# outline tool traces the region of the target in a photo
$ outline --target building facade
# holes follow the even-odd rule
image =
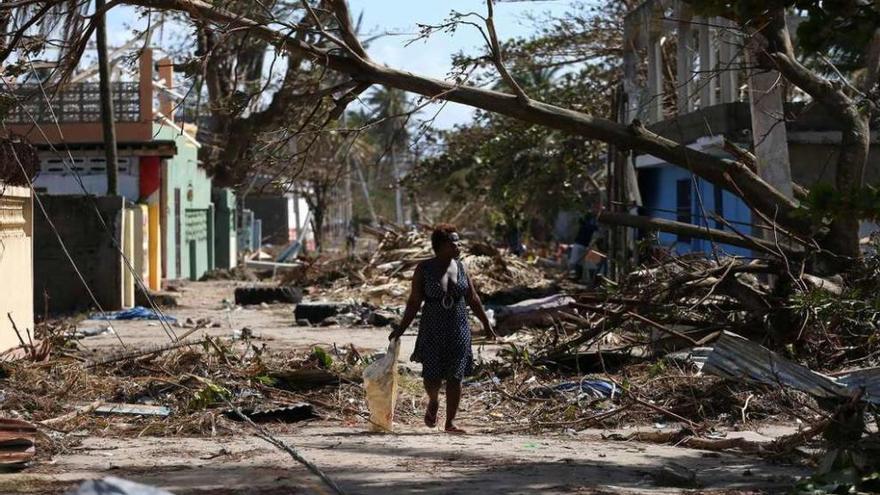
[[[143,283],[153,291],[161,289],[163,280],[184,278],[197,279],[215,266],[215,235],[211,179],[198,161],[199,142],[194,138],[196,130],[175,124],[172,115],[173,74],[171,60],[164,59],[154,63],[151,49],[143,49],[136,81],[116,81],[112,82],[118,151],[118,194],[123,200],[122,217],[116,230],[104,228],[93,235],[118,236],[117,248],[127,261],[123,269],[130,274],[122,278],[122,307],[134,304],[133,289]],[[52,196],[106,196],[107,180],[97,83],[80,82],[64,86],[46,101],[37,87],[22,86],[18,87],[20,104],[8,117],[6,123],[12,133],[25,137],[39,150],[40,170],[33,183],[40,193]]]
[[[22,341],[27,342],[31,339],[34,326],[33,285],[33,208],[30,188],[13,186],[0,182],[0,282],[0,309],[0,352],[18,346]]]

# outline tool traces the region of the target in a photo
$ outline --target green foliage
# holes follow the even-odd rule
[[[648,371],[648,375],[651,379],[662,375],[666,373],[668,366],[665,360],[658,360],[649,366]]]
[[[855,216],[860,219],[880,220],[880,189],[869,185],[855,191],[838,191],[833,185],[826,183],[818,183],[811,186],[808,196],[801,203],[799,214],[808,217],[818,224],[831,222],[834,218]]]
[[[204,387],[200,390],[194,393],[192,398],[187,405],[188,410],[193,411],[207,408],[217,404],[222,403],[232,398],[232,393],[226,388],[204,379]]]
[[[774,2],[759,0],[694,0],[689,2],[697,12],[704,15],[721,16],[732,19],[744,26],[760,26],[762,20],[774,5],[781,5],[800,15],[796,35],[793,40],[804,57],[826,56],[837,68],[844,72],[852,72],[864,67],[865,48],[869,43],[875,31],[880,25],[880,9],[877,2],[854,0],[778,0]],[[827,72],[830,68],[826,64],[818,64],[817,68]]]
[[[317,363],[321,368],[328,369],[333,365],[333,359],[322,347],[315,346],[312,350],[309,360]]]
[[[441,192],[449,203],[487,206],[486,214],[481,216],[482,227],[506,226],[524,228],[529,224],[550,226],[560,210],[582,209],[601,187],[605,145],[542,126],[528,124],[516,119],[480,111],[469,124],[432,136],[439,152],[421,164],[411,181],[425,195]],[[538,34],[529,38],[510,41],[502,47],[509,72],[531,99],[597,115],[611,115],[612,92],[619,80],[623,14],[639,2],[619,0],[599,3],[576,2],[562,16],[538,15],[531,18]],[[459,56],[454,60],[459,72],[471,75],[472,83],[492,86],[495,90],[511,93],[512,89],[500,80],[496,69],[483,57]]]
[[[260,375],[253,378],[254,381],[262,385],[271,387],[275,387],[280,382],[275,378],[268,375]]]

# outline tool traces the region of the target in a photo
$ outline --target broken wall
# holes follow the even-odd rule
[[[43,205],[80,272],[102,308],[107,311],[121,309],[123,305],[123,262],[117,246],[122,246],[124,198],[117,196],[89,197],[85,196],[60,196],[40,195]],[[53,314],[88,310],[94,308],[94,304],[66,255],[46,218],[40,215],[34,221],[34,283],[33,298],[34,306],[41,312],[45,307]],[[108,228],[102,225],[95,211],[95,204]]]

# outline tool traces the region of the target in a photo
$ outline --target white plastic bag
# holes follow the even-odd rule
[[[393,419],[398,390],[398,368],[397,361],[400,350],[400,338],[395,338],[390,343],[386,354],[365,368],[363,375],[367,402],[370,413],[371,431],[384,431],[389,432],[393,430]]]

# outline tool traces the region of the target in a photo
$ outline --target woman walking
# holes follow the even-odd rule
[[[399,338],[413,321],[418,312],[422,310],[415,350],[411,359],[423,365],[422,376],[429,401],[426,410],[424,421],[428,427],[436,427],[439,405],[439,391],[445,379],[446,385],[446,415],[445,432],[458,434],[466,433],[454,424],[461,397],[461,380],[473,372],[473,358],[471,346],[471,333],[468,321],[467,307],[471,308],[482,324],[487,337],[494,338],[495,334],[471,280],[459,258],[461,253],[458,233],[453,225],[441,224],[434,229],[431,239],[435,257],[422,262],[416,267],[413,277],[411,290],[402,320],[394,329],[388,339]]]

